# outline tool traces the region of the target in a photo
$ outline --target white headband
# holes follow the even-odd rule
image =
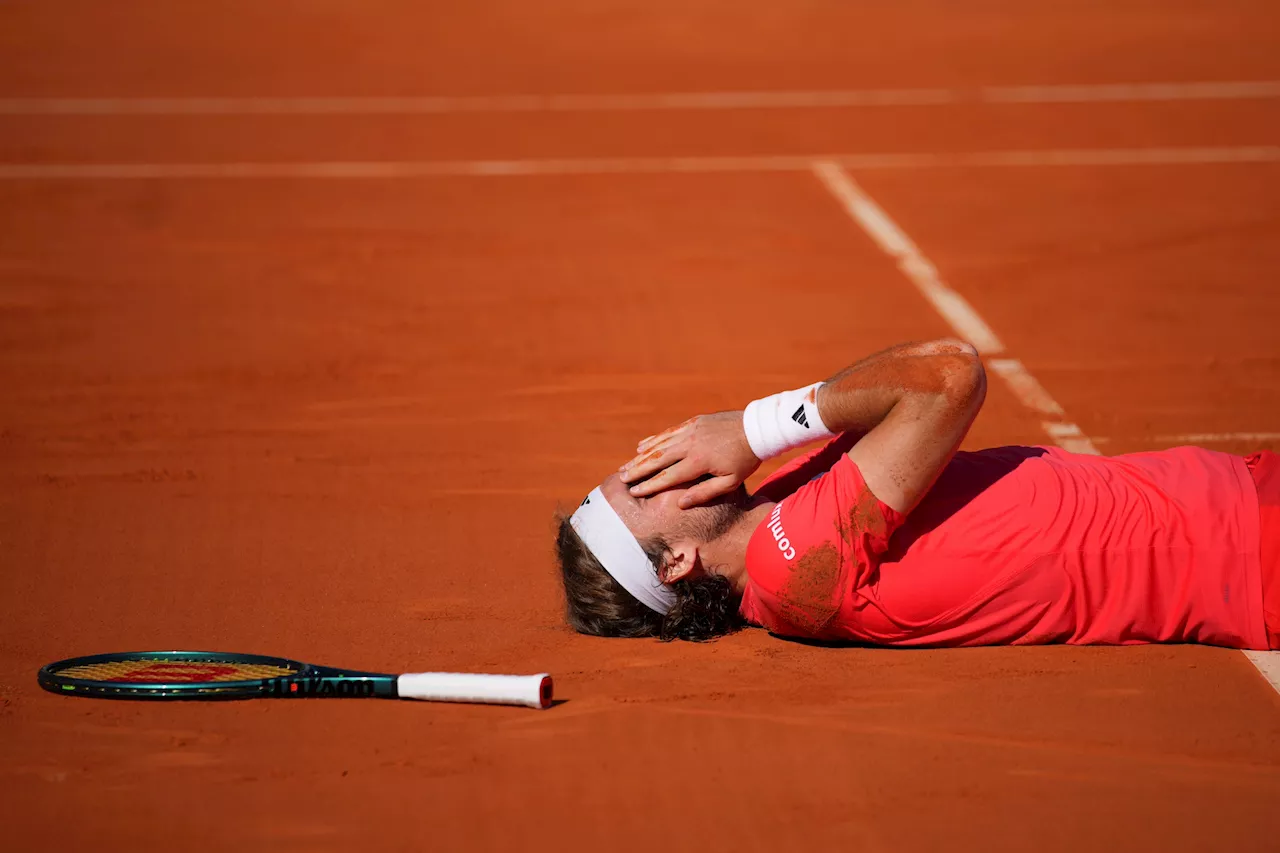
[[[659,580],[653,564],[636,539],[597,487],[592,490],[570,519],[571,525],[592,553],[608,572],[626,591],[651,610],[666,615],[677,601],[674,592]]]

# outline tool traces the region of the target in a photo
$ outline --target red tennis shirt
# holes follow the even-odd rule
[[[777,471],[756,493],[779,503],[752,535],[746,557],[748,580],[740,607],[745,619],[783,635],[897,646],[960,646],[1045,643],[1112,644],[1188,642],[1266,650],[1259,549],[1258,495],[1243,458],[1191,447],[1112,457],[1080,455],[1049,447],[1006,447],[956,455],[919,506],[906,518],[877,499],[845,452],[856,437],[846,435]]]

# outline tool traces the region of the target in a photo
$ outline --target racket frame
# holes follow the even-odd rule
[[[41,688],[62,695],[139,700],[285,698],[335,697],[340,698],[398,698],[396,675],[321,667],[290,659],[252,654],[172,650],[99,654],[61,660],[42,667],[37,675]],[[244,664],[272,666],[296,670],[293,674],[266,678],[229,681],[183,682],[141,682],[82,679],[60,675],[60,671],[74,667],[113,662],[140,661],[144,660]]]

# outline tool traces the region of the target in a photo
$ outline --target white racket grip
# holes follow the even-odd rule
[[[519,705],[539,709],[547,708],[552,704],[553,684],[551,676],[545,673],[527,676],[460,673],[426,672],[400,674],[397,679],[398,697],[434,701]]]

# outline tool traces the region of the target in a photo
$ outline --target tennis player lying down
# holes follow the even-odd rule
[[[985,397],[985,372],[974,348],[947,340],[903,345],[875,354],[821,383],[750,402],[744,411],[699,416],[640,443],[636,457],[606,479],[559,528],[557,545],[571,626],[595,635],[705,640],[753,623],[780,635],[896,646],[963,646],[1000,644],[1185,642],[1254,649],[1280,648],[1280,457],[1268,451],[1242,457],[1191,447],[1105,458],[1048,447],[1003,447],[974,452],[956,452]],[[826,446],[787,464],[749,496],[741,484],[764,460],[820,439]]]

